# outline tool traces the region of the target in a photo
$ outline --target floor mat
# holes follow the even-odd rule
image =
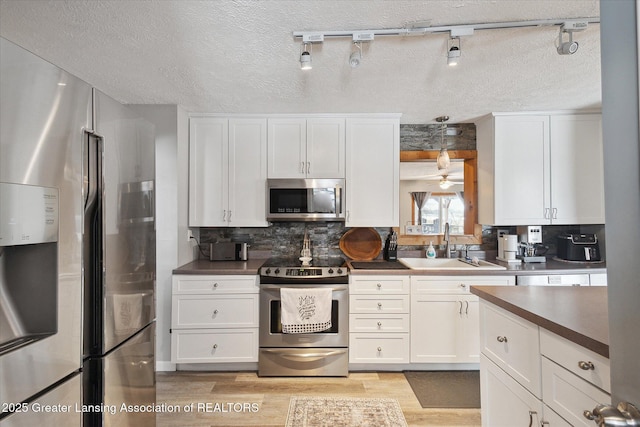
[[[295,396],[291,397],[287,420],[286,427],[306,427],[319,426],[342,427],[358,426],[379,427],[406,427],[407,424],[397,399],[385,398],[352,398]]]
[[[406,371],[404,373],[410,385],[423,408],[480,408],[480,390],[479,371]]]

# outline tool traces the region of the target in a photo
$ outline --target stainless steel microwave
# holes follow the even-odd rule
[[[268,179],[267,184],[267,209],[266,216],[268,221],[345,221],[344,204],[344,179]]]

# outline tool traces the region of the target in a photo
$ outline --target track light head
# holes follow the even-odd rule
[[[573,41],[573,33],[585,30],[587,27],[587,22],[577,22],[566,22],[560,26],[559,35],[559,42],[557,48],[558,54],[563,55],[568,55],[573,54],[577,51],[579,46],[578,43]],[[568,33],[568,41],[563,41],[563,34]]]
[[[459,60],[461,55],[460,43],[460,39],[458,37],[454,37],[449,39],[448,45],[449,47],[447,55],[447,64],[452,67],[458,65]]]
[[[360,64],[362,60],[362,53],[361,46],[360,42],[354,42],[353,45],[358,49],[353,51],[350,55],[349,60],[349,65],[353,68],[357,68]]]
[[[306,48],[311,45],[307,43],[303,43],[303,51],[300,56],[300,66],[302,70],[308,70],[312,69],[311,59],[311,52]]]

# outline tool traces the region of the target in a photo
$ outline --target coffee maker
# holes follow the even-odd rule
[[[519,240],[519,258],[521,258],[523,262],[530,263],[542,263],[546,262],[546,258],[544,255],[547,249],[542,243],[542,226],[517,226],[517,232]]]

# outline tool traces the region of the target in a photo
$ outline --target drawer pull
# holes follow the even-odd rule
[[[595,370],[595,368],[594,364],[590,361],[579,361],[578,364],[579,368],[583,370]]]
[[[379,346],[377,349],[378,352],[381,352],[382,350],[381,346],[380,348]]]
[[[218,347],[217,343],[216,345],[215,343],[212,347],[212,351],[213,349],[215,351]]]
[[[382,284],[381,283],[377,283],[377,287],[380,289],[382,286]]]
[[[212,317],[215,317],[219,312],[217,309],[213,311],[213,313]]]
[[[218,283],[217,282],[212,284],[212,288],[215,289],[218,287]]]
[[[505,343],[509,341],[508,340],[506,336],[498,336],[497,339],[497,341],[501,343]]]
[[[382,322],[377,322],[377,323],[379,330],[382,326]]]
[[[377,305],[379,309],[382,309],[382,303],[379,302]]]

